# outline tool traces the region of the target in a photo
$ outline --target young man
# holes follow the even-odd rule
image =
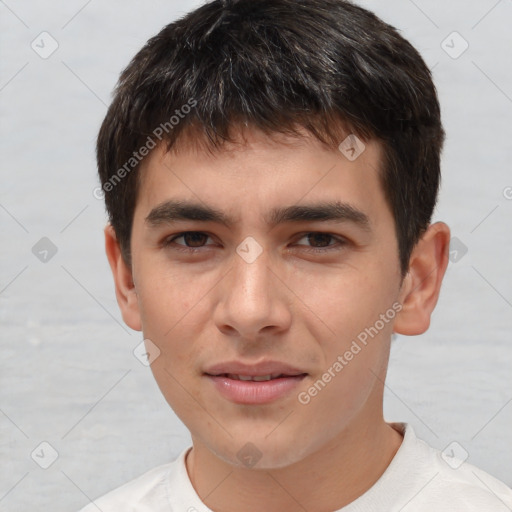
[[[391,27],[371,13],[344,0],[214,0],[168,26],[146,44],[123,73],[98,138],[98,166],[110,221],[105,230],[106,248],[124,321],[133,329],[142,331],[152,371],[166,400],[190,431],[194,445],[185,449],[176,461],[156,468],[90,504],[84,511],[203,511],[226,512],[498,511],[512,510],[512,491],[503,483],[468,463],[456,464],[417,438],[410,424],[383,421],[383,392],[392,334],[416,335],[427,331],[447,265],[450,230],[444,223],[430,224],[440,180],[440,155],[444,139],[437,96],[429,71],[418,52]]]

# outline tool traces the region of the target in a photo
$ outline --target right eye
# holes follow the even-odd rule
[[[163,241],[162,246],[168,248],[184,252],[190,252],[194,253],[199,251],[203,246],[200,242],[205,242],[209,237],[206,233],[195,231],[187,231],[168,237]],[[181,239],[182,237],[186,244],[175,243],[176,240]],[[192,243],[192,246],[188,245]]]

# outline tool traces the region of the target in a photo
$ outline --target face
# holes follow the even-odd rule
[[[377,141],[368,141],[362,154],[352,162],[340,151],[328,150],[313,138],[271,140],[259,132],[251,131],[244,146],[228,146],[215,155],[184,147],[175,154],[156,148],[144,162],[131,239],[135,304],[123,317],[135,329],[141,328],[150,353],[158,355],[150,365],[163,395],[197,442],[228,463],[239,465],[245,452],[256,452],[260,468],[282,467],[300,461],[350,430],[382,418],[382,391],[401,282],[394,221],[377,176],[382,151]],[[197,209],[177,208],[177,202],[197,204]]]

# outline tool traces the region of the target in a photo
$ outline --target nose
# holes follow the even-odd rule
[[[269,256],[265,249],[254,261],[247,260],[235,253],[233,260],[233,266],[221,283],[218,292],[220,296],[214,314],[214,321],[217,327],[223,334],[236,337],[248,341],[257,341],[263,338],[268,339],[269,334],[277,334],[285,331],[289,328],[291,320],[291,306],[293,295],[286,285],[287,278],[283,275],[283,268],[280,273],[276,265]]]

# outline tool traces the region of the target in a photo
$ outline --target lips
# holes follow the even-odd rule
[[[211,376],[223,376],[239,380],[250,380],[248,378],[266,377],[262,380],[268,380],[281,377],[291,377],[306,374],[305,371],[282,362],[276,361],[266,361],[251,365],[237,361],[231,361],[214,365],[206,369],[204,373]]]
[[[265,375],[240,375],[229,373],[230,374],[224,373],[226,374],[220,374],[215,376],[221,376],[235,380],[249,381],[253,381],[257,382],[266,381],[272,380],[278,378],[287,377],[287,375],[281,373],[277,373]]]
[[[308,374],[302,370],[277,361],[267,361],[259,364],[251,365],[235,362],[222,363],[208,368],[204,374],[213,384],[215,389],[225,398],[232,402],[239,404],[265,404],[288,396]]]

